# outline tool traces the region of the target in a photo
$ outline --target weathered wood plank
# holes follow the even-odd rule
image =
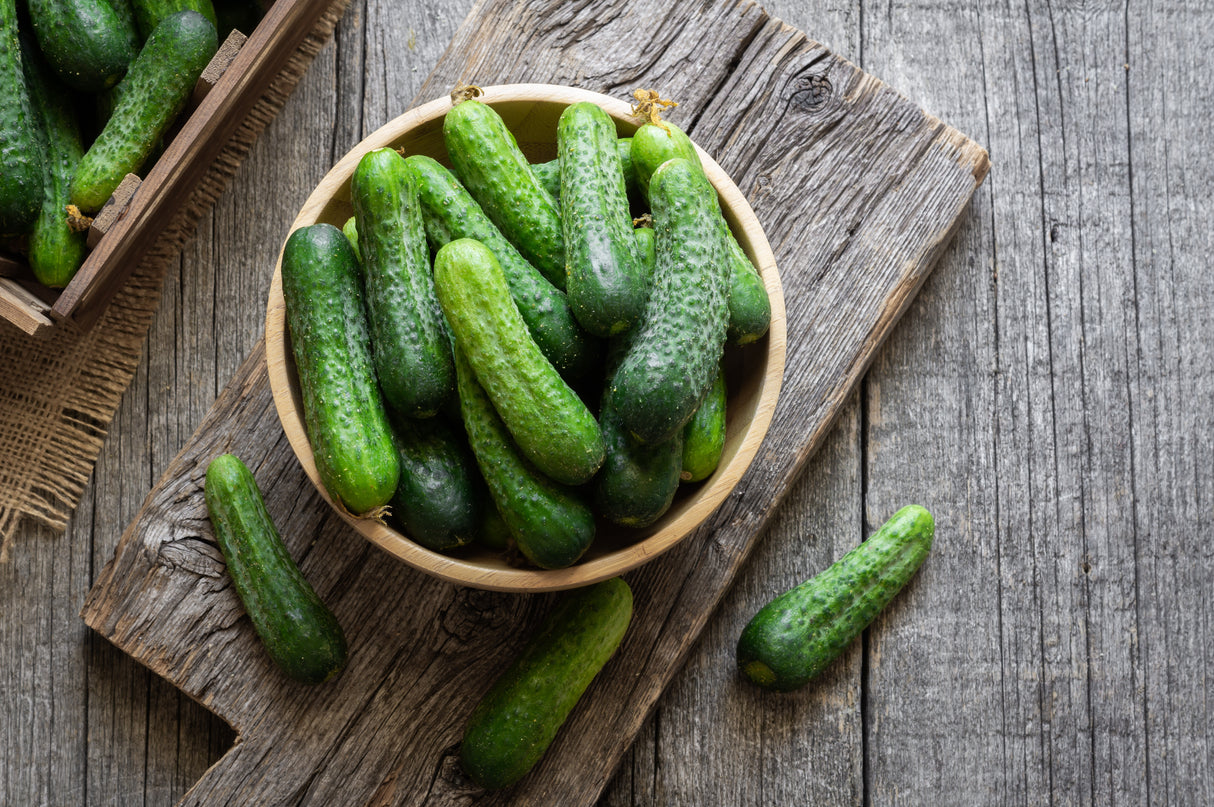
[[[452,588],[383,562],[319,505],[276,430],[260,357],[255,351],[163,479],[86,603],[85,616],[99,631],[233,723],[245,738],[189,793],[187,804],[274,797],[328,804],[340,789],[342,799],[454,803],[471,797],[449,754],[471,701],[513,651],[511,637],[526,628],[546,599],[486,595]],[[702,17],[672,5],[664,19],[678,37],[662,42],[672,65],[691,58],[704,33],[735,32],[733,71],[697,103],[685,102],[691,133],[712,151],[730,157],[735,173],[754,193],[783,263],[786,288],[797,297],[789,319],[799,328],[789,353],[802,361],[789,375],[772,442],[735,496],[690,543],[630,577],[641,606],[629,636],[531,782],[510,795],[478,797],[491,804],[555,793],[566,803],[595,798],[682,659],[787,486],[820,440],[875,349],[914,294],[986,168],[985,153],[884,86],[753,8],[721,5]],[[256,640],[243,622],[208,533],[200,496],[200,478],[207,458],[236,444],[254,468],[286,535],[294,536],[306,573],[350,626],[358,661],[337,687],[305,693],[282,682],[257,654]],[[515,51],[457,39],[426,86],[442,81],[456,54],[485,60],[467,74],[536,79],[511,73]],[[535,63],[557,72],[570,69],[567,24],[548,30],[547,52],[531,41]],[[470,19],[500,21],[485,35],[512,42],[521,34],[503,23],[513,4],[483,4]],[[594,19],[617,19],[610,3],[586,13]],[[862,146],[850,163],[832,141]],[[807,242],[790,236],[808,230],[821,240]],[[401,633],[387,635],[378,626],[397,623]],[[745,105],[755,113],[743,119],[736,112]],[[580,43],[599,34],[584,30]]]

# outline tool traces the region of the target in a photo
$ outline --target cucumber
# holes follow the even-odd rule
[[[391,519],[411,538],[426,548],[436,551],[446,551],[468,544],[476,538],[482,521],[485,495],[484,485],[465,438],[440,416],[421,420],[399,417],[392,421],[400,460],[400,479],[391,501]]]
[[[53,70],[65,84],[80,91],[98,93],[116,85],[128,71],[139,50],[140,40],[129,18],[107,0],[28,0],[29,19],[40,49]]]
[[[565,247],[566,287],[571,309],[581,325],[591,334],[606,337],[629,330],[641,318],[649,291],[645,269],[638,254],[612,120],[600,107],[586,101],[567,106],[558,122],[557,137],[561,175],[561,221]]]
[[[113,112],[79,164],[71,189],[72,204],[91,214],[101,208],[127,173],[138,173],[165,131],[185,105],[197,80],[217,49],[215,26],[195,11],[182,11],[167,17],[150,36],[121,83],[121,90]]]
[[[444,140],[455,174],[508,241],[557,288],[565,289],[565,253],[560,218],[553,198],[539,182],[513,136],[498,113],[485,103],[470,98],[457,104],[445,115],[443,130]]]
[[[212,0],[130,0],[140,35],[146,39],[161,21],[174,13],[186,10],[191,10],[201,14],[218,30],[219,26],[215,9]]]
[[[631,590],[621,578],[614,578],[563,594],[516,659],[496,681],[474,709],[465,728],[460,750],[461,767],[475,783],[487,789],[505,788],[521,779],[541,758],[588,686],[617,649],[631,621],[633,602]]]
[[[726,416],[727,392],[724,371],[719,368],[709,392],[683,430],[683,444],[682,467],[680,477],[683,482],[698,482],[704,480],[714,472],[719,464],[723,452],[726,434]]]
[[[374,375],[356,257],[345,235],[333,225],[317,224],[296,229],[287,239],[282,256],[281,279],[287,319],[302,397],[305,426],[322,483],[331,496],[350,512],[357,515],[373,513],[390,501],[399,482],[399,461],[385,406]]]
[[[449,338],[435,293],[428,249],[419,204],[416,181],[401,155],[389,147],[372,150],[360,159],[350,183],[365,290],[365,299],[375,370],[385,401],[403,416],[432,417],[454,391],[454,375]]]
[[[669,509],[679,485],[684,453],[684,437],[681,431],[665,442],[652,445],[639,443],[623,429],[606,394],[600,410],[599,420],[606,448],[606,457],[603,466],[593,480],[595,512],[614,523],[635,528],[650,526]]]
[[[31,46],[26,52],[24,61],[32,101],[42,134],[44,148],[44,193],[41,211],[30,234],[28,245],[28,259],[35,278],[48,287],[59,288],[66,286],[83,262],[87,253],[86,234],[69,227],[66,209],[71,179],[83,152],[80,130],[72,97],[66,88],[54,78]]]
[[[495,552],[502,553],[507,552],[513,544],[514,540],[508,525],[499,512],[495,504],[490,503],[482,509],[482,520],[477,532],[477,540],[480,546]]]
[[[646,284],[651,286],[653,273],[656,263],[656,234],[650,226],[641,226],[634,229],[634,237],[636,238],[638,254],[641,260]]]
[[[561,192],[560,185],[560,158],[541,163],[532,164],[531,168],[536,177],[553,198],[559,209]],[[617,148],[627,191],[630,198],[639,191],[631,164],[631,137],[617,138]]]
[[[271,659],[292,679],[311,684],[327,682],[340,674],[347,660],[347,645],[341,626],[301,573],[284,544],[266,509],[259,487],[246,465],[232,454],[222,454],[210,461],[205,475],[204,498],[215,535],[237,593]]]
[[[925,559],[933,542],[934,519],[922,506],[912,505],[902,508],[863,543],[820,574],[775,598],[755,615],[742,632],[737,647],[737,660],[744,674],[762,688],[788,692],[801,687],[821,672],[850,644],[906,584]]]
[[[564,292],[554,286],[514,248],[450,171],[433,159],[422,155],[412,155],[405,160],[416,178],[426,234],[432,248],[436,251],[448,242],[461,238],[472,238],[486,245],[495,254],[504,273],[515,303],[530,333],[545,356],[565,378],[579,378],[590,369],[597,354],[591,339],[574,319]]]
[[[0,235],[13,235],[28,232],[38,217],[44,194],[44,180],[41,157],[43,151],[36,119],[24,72],[15,0],[0,0],[0,164],[4,165],[0,177]]]
[[[574,489],[558,484],[541,473],[519,453],[511,435],[457,343],[454,351],[461,412],[470,445],[495,506],[521,553],[534,565],[547,569],[564,568],[576,562],[590,545],[595,535],[595,519],[591,510]]]
[[[590,479],[604,460],[604,446],[597,422],[583,402],[548,361],[529,334],[508,289],[500,264],[490,249],[473,239],[457,239],[443,246],[435,256],[434,275],[438,297],[455,339],[523,454],[543,473],[564,484],[579,485]]]
[[[715,378],[723,352],[728,318],[728,265],[723,259],[725,248],[712,221],[717,199],[703,172],[684,159],[672,159],[654,173],[650,188],[657,256],[651,292],[639,331],[631,340],[627,351],[611,381],[613,404],[625,429],[643,443],[658,444],[670,440],[692,418]]]
[[[719,208],[713,224],[726,239],[728,247],[727,258],[730,262],[730,322],[727,334],[730,343],[740,345],[756,341],[766,333],[770,323],[770,301],[762,279],[732,232]],[[673,124],[664,121],[660,123],[646,123],[639,128],[632,138],[631,155],[635,182],[647,198],[652,174],[667,159],[681,157],[702,168],[698,152],[692,142],[683,131]]]

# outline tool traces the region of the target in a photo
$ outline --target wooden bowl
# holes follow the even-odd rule
[[[490,551],[466,547],[446,555],[426,549],[392,527],[373,520],[354,518],[335,505],[335,509],[369,540],[417,569],[457,584],[498,591],[535,592],[579,587],[626,572],[651,560],[692,534],[729,494],[749,466],[770,424],[782,379],[785,355],[785,327],[783,295],[770,246],[747,200],[714,160],[701,151],[705,171],[718,191],[726,217],[742,245],[760,271],[770,298],[773,317],[768,335],[746,347],[727,349],[725,361],[729,391],[726,447],[719,468],[709,479],[681,491],[669,511],[658,522],[643,530],[620,529],[601,520],[594,544],[579,563],[559,571],[512,567]],[[289,230],[324,221],[340,227],[351,214],[348,184],[361,156],[371,149],[388,146],[434,157],[449,166],[442,136],[442,121],[452,102],[443,97],[412,110],[386,124],[356,146],[331,169],[306,202]],[[597,103],[614,118],[622,137],[638,128],[628,103],[592,92],[563,86],[524,84],[486,87],[481,99],[500,113],[531,161],[554,159],[556,123],[562,110],[571,103],[588,100]],[[303,423],[301,397],[287,329],[281,286],[281,250],[268,299],[265,336],[269,381],[284,431],[305,472],[328,502],[334,504],[321,484]]]

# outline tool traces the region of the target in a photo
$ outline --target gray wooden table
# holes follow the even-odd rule
[[[1212,558],[1199,519],[1214,515],[1214,287],[1205,266],[1214,246],[1214,160],[1207,146],[1214,102],[1214,6],[1169,0],[1155,4],[949,2],[905,4],[777,0],[765,6],[986,146],[993,164],[952,244],[871,368],[826,445],[810,464],[603,797],[604,805],[983,804],[1205,804],[1214,799],[1214,722],[1206,704]],[[472,2],[354,0],[338,31],[171,271],[141,368],[122,403],[88,489],[65,536],[28,525],[0,574],[0,805],[172,805],[234,740],[230,728],[89,631],[78,616],[85,594],[140,503],[258,338],[275,251],[296,210],[329,165],[366,134],[405,109]],[[910,500],[928,505],[938,517],[937,546],[916,580],[820,683],[779,699],[743,685],[733,669],[733,647],[742,624],[768,598],[819,570]]]

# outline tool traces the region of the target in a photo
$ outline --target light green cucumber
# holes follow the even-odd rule
[[[709,477],[717,468],[723,453],[726,435],[727,388],[723,369],[719,369],[709,392],[683,430],[683,446],[681,478],[682,482],[699,482]]]

